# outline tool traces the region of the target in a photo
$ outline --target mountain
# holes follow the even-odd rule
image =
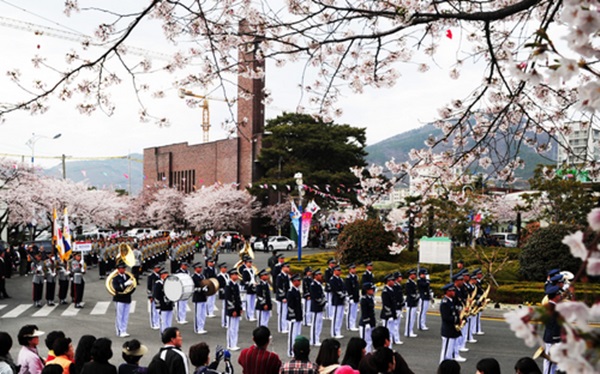
[[[130,154],[128,159],[126,155],[121,158],[108,158],[95,160],[73,161],[66,160],[65,164],[66,168],[66,177],[76,182],[85,181],[91,186],[101,189],[114,190],[121,189],[128,191],[131,183],[131,194],[136,195],[141,191],[143,184],[143,154]],[[46,176],[59,177],[63,177],[63,166],[61,164],[43,171]]]
[[[430,135],[439,138],[443,136],[442,131],[430,123],[419,128],[395,135],[387,139],[366,147],[365,149],[368,154],[366,160],[368,165],[373,164],[382,165],[393,157],[398,162],[402,162],[409,161],[409,153],[411,149],[421,149],[426,148],[425,142]],[[543,156],[537,153],[528,146],[521,146],[518,156],[525,161],[525,168],[516,170],[517,177],[522,181],[518,187],[526,187],[524,182],[532,177],[535,169],[538,164],[556,164],[552,152]],[[505,153],[508,146],[507,140],[502,136],[497,135],[495,139],[496,149],[491,149],[490,156],[494,162],[498,160],[494,158],[494,154],[501,154]],[[438,153],[450,148],[450,145],[440,145],[435,147],[435,152]],[[547,137],[537,137],[542,141],[547,141]],[[486,170],[478,170],[476,169],[472,172],[486,172]],[[556,149],[557,144],[552,144],[552,148]]]

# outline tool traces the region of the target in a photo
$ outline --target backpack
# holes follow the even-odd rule
[[[162,352],[159,351],[152,359],[148,367],[148,374],[169,374],[168,366],[167,365],[165,361],[160,356]]]

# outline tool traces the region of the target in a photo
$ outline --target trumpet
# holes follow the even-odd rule
[[[132,292],[137,286],[137,282],[134,276],[131,272],[126,271],[126,273],[130,278],[132,280],[132,284],[127,287],[123,292],[117,292],[112,285],[112,281],[118,274],[118,270],[116,269],[110,273],[106,279],[105,286],[108,292],[113,296],[117,294],[128,294]],[[132,267],[135,263],[135,257],[131,248],[128,244],[124,243],[119,245],[119,255],[117,259],[121,259],[127,266]]]
[[[532,358],[535,360],[540,357],[549,361],[553,362],[550,355],[545,352],[545,348],[544,346],[540,346],[533,355]]]

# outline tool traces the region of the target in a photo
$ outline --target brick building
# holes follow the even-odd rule
[[[210,186],[217,182],[239,184],[240,189],[246,187],[260,178],[255,161],[260,151],[264,134],[265,115],[264,110],[264,78],[249,78],[243,72],[265,70],[264,60],[256,60],[254,51],[258,42],[255,38],[255,43],[250,43],[239,50],[240,71],[238,75],[237,130],[237,138],[227,139],[189,146],[187,142],[144,149],[144,173],[147,185],[155,181],[190,193],[203,185]],[[246,23],[242,22],[239,27],[241,33],[248,29]]]

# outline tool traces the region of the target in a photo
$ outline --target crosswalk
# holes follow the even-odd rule
[[[0,319],[11,319],[29,315],[34,318],[47,317],[54,313],[67,317],[72,317],[79,314],[100,315],[104,315],[108,313],[115,313],[111,308],[112,301],[98,301],[93,306],[83,302],[84,309],[75,308],[74,304],[70,304],[66,307],[57,305],[51,306],[45,305],[40,308],[34,308],[32,304],[21,304],[14,306],[4,304],[0,304]],[[130,309],[130,313],[135,313],[137,301],[132,301]]]

